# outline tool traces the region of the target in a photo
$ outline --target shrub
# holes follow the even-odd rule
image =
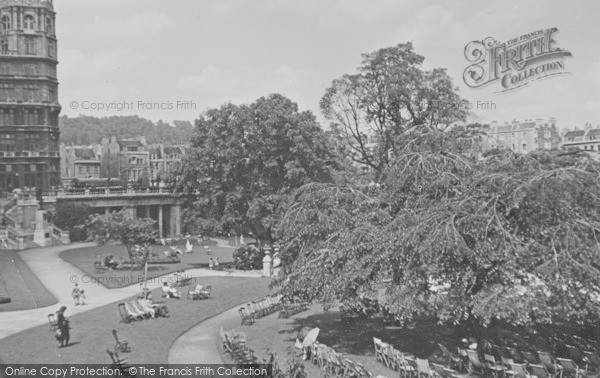
[[[251,270],[262,269],[262,261],[264,254],[260,249],[253,245],[246,245],[236,249],[233,256],[234,264],[235,269],[242,270]]]

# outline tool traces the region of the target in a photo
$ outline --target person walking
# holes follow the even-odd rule
[[[80,303],[81,291],[79,288],[77,283],[75,283],[74,287],[71,294],[74,301],[75,306],[79,305]]]
[[[208,265],[210,270],[212,270],[214,266],[214,261],[212,257],[211,258],[210,256]]]
[[[216,258],[214,262],[214,268],[215,270],[219,270],[219,257],[216,257]]]
[[[56,337],[59,343],[59,348],[68,346],[70,337],[70,327],[68,319],[67,320],[64,314],[67,308],[66,306],[62,306],[56,314],[57,324],[57,330]]]

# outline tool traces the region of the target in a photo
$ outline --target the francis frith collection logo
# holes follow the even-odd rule
[[[558,31],[557,27],[544,30],[539,30],[521,36],[502,43],[491,37],[486,38],[481,41],[472,41],[465,48],[465,57],[472,64],[466,68],[463,74],[464,81],[469,87],[476,88],[498,82],[501,88],[498,92],[504,92],[523,87],[541,78],[569,73],[566,71],[564,58],[573,55],[568,51],[558,48],[556,42],[553,38]]]

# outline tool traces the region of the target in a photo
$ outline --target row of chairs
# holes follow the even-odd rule
[[[353,301],[345,301],[339,304],[339,308],[342,316],[342,318],[350,318],[370,316],[375,314],[379,312],[379,308],[376,302],[372,301],[362,300],[358,299]]]
[[[188,299],[196,300],[207,299],[210,297],[212,290],[212,285],[203,286],[199,284],[197,284],[194,288],[190,286],[188,289],[187,298]]]
[[[255,320],[271,314],[281,309],[282,308],[281,295],[277,295],[273,296],[268,296],[264,298],[257,300],[248,303],[246,308],[242,307],[237,310],[241,318],[241,323],[242,325],[246,324],[250,325],[254,323]]]
[[[248,347],[246,343],[245,333],[225,332],[221,329],[220,333],[223,351],[234,361],[239,364],[255,364],[259,363],[259,359],[255,355],[254,350]]]
[[[418,358],[411,354],[401,352],[390,344],[383,342],[380,338],[373,338],[375,350],[375,356],[377,361],[392,370],[399,372],[400,377],[425,377],[460,378],[470,375],[461,373],[460,371],[454,370],[452,366],[447,366],[437,363],[430,363],[430,360]]]
[[[301,312],[308,310],[308,303],[302,302],[304,303],[290,303],[284,304],[280,310],[278,317],[281,318],[288,318]]]
[[[332,348],[320,343],[316,342],[311,345],[311,359],[312,363],[318,366],[327,374],[332,374],[338,377],[347,378],[373,378],[373,374],[366,369],[362,364],[354,362],[338,353]]]
[[[127,302],[119,303],[118,306],[119,313],[121,317],[121,321],[125,323],[129,323],[133,321],[142,320],[152,317],[155,312],[153,308],[149,306],[145,299],[138,299]]]

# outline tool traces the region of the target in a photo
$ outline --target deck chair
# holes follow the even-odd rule
[[[355,363],[355,365],[356,371],[359,377],[360,378],[373,378],[373,374],[368,370],[367,370],[363,364],[359,363]]]
[[[523,357],[524,361],[531,365],[539,365],[540,362],[539,361],[537,357],[532,353],[528,351],[520,351],[520,352]]]
[[[543,365],[531,364],[529,365],[532,375],[533,375],[538,378],[554,378],[555,376],[556,375],[551,375],[548,371]]]
[[[374,346],[375,350],[375,355],[376,361],[378,361],[387,366],[386,362],[385,362],[387,359],[387,355],[384,355],[383,351],[384,349],[381,340],[377,338],[373,337]]]
[[[120,370],[123,376],[127,377],[131,377],[129,370],[131,366],[132,365],[126,361],[128,360],[118,357],[120,356],[116,353],[112,352],[108,349],[106,351],[107,353],[110,357],[112,361],[112,366]]]
[[[154,317],[155,315],[155,310],[146,306],[142,305],[140,301],[136,300],[132,300],[134,301],[129,302],[132,308],[136,310],[137,313],[142,314],[145,318]]]
[[[524,362],[524,359],[520,352],[515,348],[511,347],[506,347],[507,350],[510,356],[516,363],[520,363]]]
[[[550,354],[546,352],[538,351],[537,353],[539,359],[543,366],[547,369],[549,373],[554,375],[558,373],[559,372],[559,368],[554,359]]]
[[[512,363],[510,366],[512,372],[511,376],[517,378],[530,378],[530,376],[527,370],[526,369],[525,364]]]
[[[121,322],[125,323],[129,323],[137,319],[137,316],[135,316],[126,310],[125,303],[119,303],[118,306],[119,313],[121,317]]]
[[[600,369],[600,357],[596,354],[590,351],[585,351],[583,352],[590,366],[591,367],[595,370],[596,370]]]
[[[155,312],[156,314],[156,309],[155,309],[149,305],[147,301],[144,299],[138,299],[137,302],[138,306],[152,317],[156,317]]]
[[[240,308],[239,308],[238,312],[241,318],[241,325],[248,324],[248,325],[252,325],[253,324],[255,320],[254,316],[250,313],[247,312],[246,308],[242,307]]]
[[[586,376],[586,369],[580,369],[575,363],[572,359],[557,358],[556,360],[561,368],[561,378],[566,377],[578,378],[582,376]]]
[[[56,331],[57,329],[57,323],[54,312],[50,314],[48,314],[48,320],[50,324],[50,331]]]
[[[113,328],[112,333],[116,343],[114,348],[114,352],[115,354],[120,353],[128,353],[132,350],[131,349],[127,340],[119,340],[117,333],[118,332],[114,329]]]
[[[142,320],[146,318],[146,317],[145,313],[143,313],[139,312],[136,308],[134,308],[130,302],[124,302],[124,307],[127,313],[137,320]]]
[[[501,366],[503,370],[503,374],[505,377],[514,375],[514,373],[511,369],[511,364],[515,363],[512,359],[507,357],[501,356]]]
[[[421,377],[432,378],[434,377],[434,373],[430,367],[428,359],[424,359],[416,358],[417,372],[417,377]]]
[[[186,299],[190,300],[189,299],[191,298],[192,300],[199,299],[200,297],[201,290],[203,289],[203,286],[199,284],[197,284],[195,288],[189,287]]]
[[[476,351],[467,348],[466,352],[469,360],[469,363],[467,369],[468,369],[470,373],[480,374],[484,375],[485,373],[485,365],[481,361]]]
[[[493,355],[485,354],[484,355],[484,364],[487,371],[491,373],[494,377],[498,377],[502,374],[504,370],[502,366],[500,366]]]
[[[210,297],[212,290],[212,285],[207,285],[207,286],[203,288],[200,292],[200,299],[207,299]]]
[[[570,345],[564,345],[567,350],[570,358],[578,364],[586,365],[586,370],[587,368],[587,363],[588,363],[587,359],[584,355],[577,347]]]
[[[444,361],[451,369],[454,367],[458,369],[458,372],[462,370],[463,363],[462,365],[462,359],[458,356],[453,355],[445,346],[440,343],[437,344],[442,352],[442,356],[444,360]]]

